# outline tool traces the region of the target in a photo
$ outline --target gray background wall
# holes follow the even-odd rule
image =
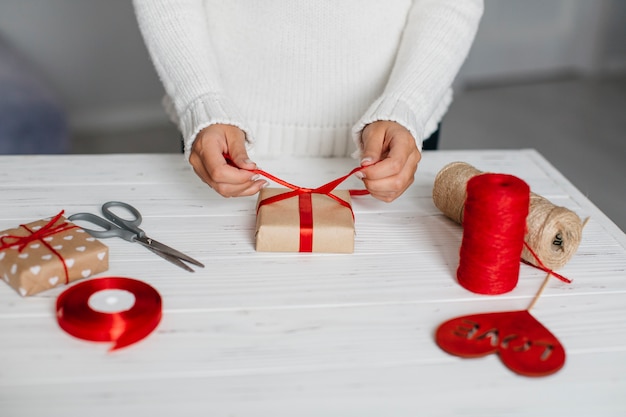
[[[75,130],[83,130],[129,128],[166,121],[160,105],[162,89],[145,49],[137,27],[130,0],[0,0],[0,37],[17,49],[39,69],[60,97],[69,114],[70,126]],[[498,81],[572,72],[593,74],[626,70],[626,2],[619,0],[486,0],[486,11],[473,50],[458,78],[457,84]]]

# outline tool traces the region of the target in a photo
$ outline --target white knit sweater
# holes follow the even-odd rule
[[[358,144],[363,127],[376,120],[393,120],[405,126],[417,140],[418,145],[435,130],[451,100],[451,85],[471,46],[483,9],[482,0],[161,0],[134,0],[139,26],[166,92],[166,108],[183,133],[187,154],[198,132],[212,123],[234,124],[244,130],[255,155],[346,156],[356,149],[352,139]]]

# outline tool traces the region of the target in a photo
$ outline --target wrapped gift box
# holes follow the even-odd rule
[[[91,236],[82,229],[59,215],[52,219],[41,220],[0,232],[0,277],[22,296],[32,295],[36,293],[108,270],[108,247]]]
[[[278,188],[265,188],[260,191],[257,206],[256,239],[256,250],[268,252],[305,252],[350,253],[354,252],[354,220],[352,210],[326,195],[314,193],[310,195],[312,219],[312,244],[309,250],[301,248],[302,217],[300,197],[296,196],[266,204],[261,204],[262,201],[277,195],[292,191]],[[346,190],[336,190],[331,193],[351,205],[350,193]]]

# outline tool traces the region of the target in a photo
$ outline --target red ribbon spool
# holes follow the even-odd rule
[[[158,325],[162,316],[162,304],[160,295],[153,287],[143,282],[129,278],[117,277],[104,277],[83,282],[69,288],[59,295],[56,303],[57,319],[60,327],[72,336],[85,340],[100,342],[115,342],[109,351],[113,351],[128,346],[141,340],[150,334]],[[134,305],[128,310],[112,313],[107,313],[94,310],[90,307],[88,301],[91,295],[103,290],[123,290],[132,293],[135,298]]]

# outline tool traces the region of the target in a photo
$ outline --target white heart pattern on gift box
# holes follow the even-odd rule
[[[4,261],[5,265],[0,265],[0,278],[15,288],[20,295],[25,296],[37,293],[42,288],[50,288],[58,286],[65,282],[57,267],[52,265],[48,266],[48,262],[56,262],[57,258],[61,257],[72,280],[79,278],[86,278],[102,270],[102,263],[96,267],[95,262],[103,262],[107,257],[106,249],[87,255],[87,253],[97,247],[93,243],[99,244],[98,240],[81,229],[77,228],[68,235],[52,235],[29,243],[25,248],[20,249],[19,244],[11,247],[15,252],[4,250],[0,252],[0,261]],[[31,231],[40,230],[43,226],[31,226]],[[31,288],[35,281],[40,282],[39,286]],[[8,234],[0,232],[0,236]],[[49,267],[52,274],[47,273]],[[88,263],[94,262],[93,266]]]

